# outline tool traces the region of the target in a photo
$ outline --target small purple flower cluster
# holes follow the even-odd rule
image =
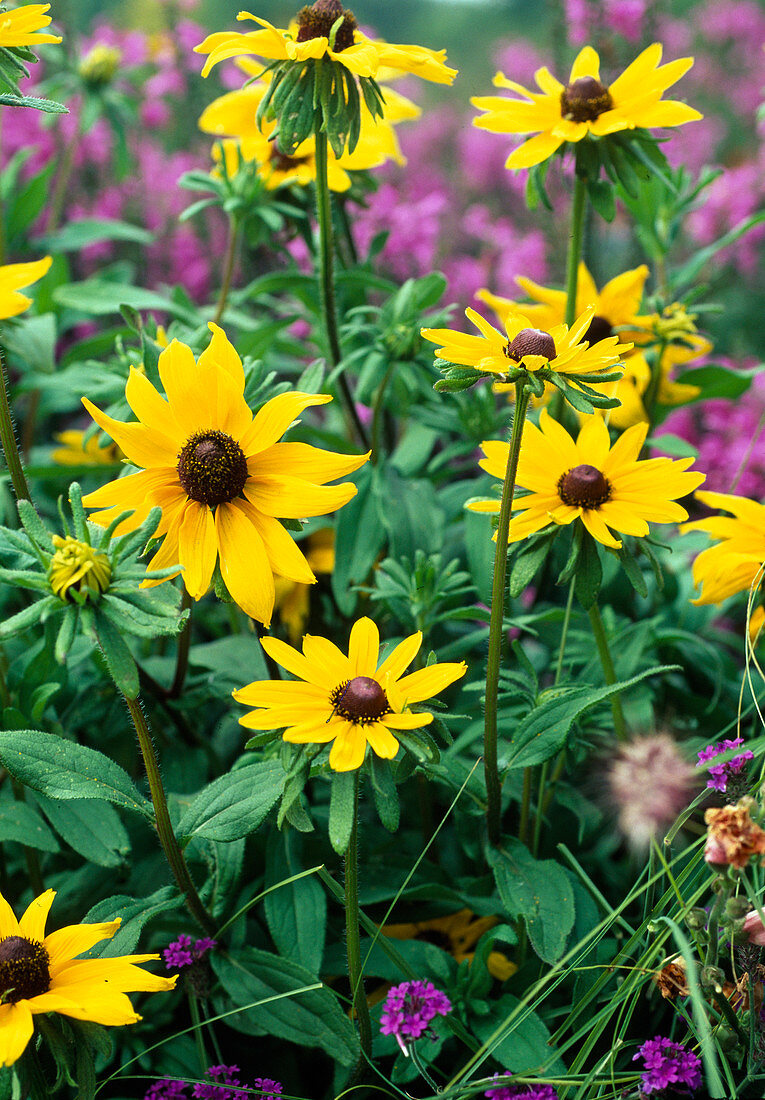
[[[190,936],[182,934],[163,951],[163,957],[168,971],[190,966],[201,959],[206,953],[217,945],[217,941],[207,937],[199,939],[192,944],[192,940]]]
[[[250,1086],[246,1086],[239,1078],[240,1070],[238,1066],[217,1065],[209,1067],[205,1075],[210,1077],[211,1083],[195,1084],[191,1096],[196,1100],[261,1100],[280,1100],[283,1087],[281,1083],[267,1078],[256,1078]],[[163,1079],[154,1083],[145,1094],[144,1100],[188,1100],[185,1081]]]
[[[393,1035],[401,1048],[405,1051],[405,1044],[416,1040],[429,1032],[429,1025],[437,1015],[446,1016],[451,1010],[452,1004],[443,992],[435,988],[431,982],[411,981],[402,983],[391,988],[384,1003],[380,1030],[383,1035]]]
[[[543,1084],[501,1085],[502,1078],[498,1075],[495,1079],[495,1086],[484,1093],[488,1100],[558,1100],[558,1093],[549,1085]],[[510,1071],[505,1071],[505,1076],[513,1076]]]
[[[723,793],[727,791],[728,781],[733,777],[738,775],[744,770],[746,762],[754,758],[753,751],[746,750],[725,763],[714,765],[708,769],[709,778],[706,783],[707,787]],[[698,768],[725,751],[739,748],[743,743],[743,738],[739,737],[734,739],[726,739],[720,743],[711,745],[697,753],[698,759]]]
[[[643,1058],[646,1067],[641,1080],[641,1089],[646,1094],[669,1089],[675,1091],[679,1088],[693,1091],[701,1085],[701,1063],[699,1058],[692,1052],[685,1049],[681,1044],[662,1037],[656,1037],[643,1044],[633,1059]]]

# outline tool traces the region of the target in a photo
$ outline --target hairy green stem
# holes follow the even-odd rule
[[[572,202],[571,219],[566,269],[566,298],[565,323],[570,326],[576,318],[576,306],[578,283],[578,271],[582,253],[582,245],[584,232],[586,205],[586,177],[576,172],[574,180],[574,189]]]
[[[374,465],[378,461],[379,457],[381,427],[384,411],[384,400],[389,382],[398,364],[395,358],[388,367],[378,387],[374,402],[371,446],[372,450],[371,461]]]
[[[212,323],[219,324],[226,306],[231,286],[236,259],[238,241],[239,237],[239,220],[230,214],[228,222],[228,233],[226,249],[224,258],[222,282],[214,317]]]
[[[188,610],[189,614],[179,636],[174,678],[168,693],[169,698],[178,698],[182,692],[188,668],[192,621],[192,599],[184,585],[182,590],[181,613]]]
[[[608,685],[615,684],[617,680],[604,626],[597,602],[595,602],[589,610],[588,614],[603,670],[605,680]],[[611,702],[615,731],[619,740],[623,741],[627,739],[626,725],[620,698],[618,694],[611,697]]]
[[[327,171],[328,149],[327,133],[317,125],[315,143],[317,215],[319,234],[319,277],[320,299],[329,353],[330,364],[333,371],[340,363],[342,359],[337,318],[334,281],[334,250],[331,202]],[[339,392],[348,419],[360,443],[365,450],[369,449],[367,435],[356,408],[345,373],[341,371],[338,375]]]
[[[347,850],[345,854],[345,895],[346,941],[348,972],[353,1008],[353,1014],[358,1022],[363,1055],[367,1058],[371,1057],[372,1036],[368,1005],[364,988],[361,963],[358,880],[358,822],[359,776],[358,770],[355,774],[353,824]]]
[[[651,376],[643,398],[643,403],[649,427],[649,436],[654,423],[656,407],[660,391],[662,374],[662,362],[667,346],[666,340],[662,340],[654,349],[654,358],[651,364]]]
[[[491,602],[486,682],[484,741],[484,765],[487,794],[487,824],[489,841],[494,847],[499,843],[501,834],[501,784],[498,771],[497,725],[499,672],[501,667],[506,586],[506,571],[508,548],[508,536],[523,430],[530,393],[522,379],[515,383],[515,404],[507,467],[503,486],[497,531]]]
[[[24,472],[15,434],[10,405],[10,386],[3,352],[0,347],[0,440],[16,498],[21,499],[31,500],[31,496]]]
[[[132,699],[124,696],[137,736],[147,775],[159,839],[177,884],[184,896],[188,909],[196,921],[210,936],[214,936],[217,925],[204,906],[199,896],[174,833],[170,819],[163,785],[150,731],[138,699]]]
[[[200,1067],[200,1076],[202,1079],[209,1064],[205,1048],[198,1002],[196,996],[193,992],[189,991],[187,993],[190,1015],[194,1029],[194,1036],[198,1060]]]

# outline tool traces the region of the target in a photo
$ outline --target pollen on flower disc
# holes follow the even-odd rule
[[[298,43],[321,37],[329,38],[333,25],[343,16],[343,21],[337,30],[333,49],[335,53],[340,52],[354,44],[354,32],[357,26],[357,22],[352,12],[343,8],[340,0],[316,0],[315,4],[302,8],[297,17],[298,27],[296,38]]]
[[[520,363],[525,355],[535,355],[542,356],[549,361],[556,357],[556,348],[552,336],[546,331],[528,328],[521,330],[505,348],[505,354],[510,359]]]
[[[331,694],[330,701],[336,714],[357,724],[363,724],[376,721],[391,711],[385,691],[379,683],[371,677],[360,676],[338,685]]]
[[[21,1000],[35,997],[48,991],[50,984],[49,955],[42,943],[19,936],[10,936],[0,940],[0,997],[4,1003],[15,1003]]]
[[[573,507],[582,507],[586,509],[599,507],[609,499],[611,494],[611,485],[599,469],[590,465],[582,464],[571,469],[562,475],[558,482],[557,489],[561,500],[566,504]]]
[[[177,472],[181,485],[191,499],[211,507],[230,502],[241,494],[248,477],[247,461],[239,444],[227,434],[216,430],[207,430],[193,434],[182,449],[178,457]]]
[[[564,118],[576,122],[594,121],[602,114],[613,107],[613,101],[609,91],[601,82],[592,77],[587,76],[578,79],[567,85],[561,95],[561,111]]]

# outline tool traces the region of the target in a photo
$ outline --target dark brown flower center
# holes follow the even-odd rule
[[[521,330],[511,342],[507,344],[504,350],[508,359],[519,362],[527,355],[535,355],[542,356],[549,361],[555,358],[556,352],[554,340],[548,332],[531,328]]]
[[[601,114],[613,108],[613,101],[608,88],[593,77],[581,77],[566,86],[561,95],[561,111],[563,118],[576,122],[595,121]]]
[[[561,476],[557,485],[557,490],[561,500],[566,504],[573,507],[581,507],[587,509],[596,509],[609,500],[611,495],[611,485],[598,468],[583,463],[571,469]]]
[[[287,173],[300,164],[307,162],[308,157],[296,157],[290,156],[284,153],[279,149],[277,143],[272,143],[269,161],[274,170]]]
[[[600,341],[614,335],[613,329],[610,322],[606,318],[599,315],[595,315],[583,337],[591,346]]]
[[[210,507],[229,502],[240,495],[248,477],[247,461],[239,444],[227,434],[216,430],[207,430],[193,434],[179,453],[177,471],[181,485],[191,499]]]
[[[354,32],[358,23],[350,10],[344,9],[340,0],[317,0],[313,5],[304,7],[297,16],[298,30],[296,41],[302,42],[321,37],[329,38],[333,26],[342,16],[343,20],[335,35],[334,52],[341,52],[354,44]]]
[[[366,724],[376,721],[391,711],[385,691],[377,681],[371,677],[359,676],[340,684],[331,692],[330,699],[334,713],[356,724]]]
[[[18,936],[10,936],[0,940],[0,999],[4,1003],[15,1003],[21,1000],[35,997],[48,991],[50,986],[49,956],[44,944]]]

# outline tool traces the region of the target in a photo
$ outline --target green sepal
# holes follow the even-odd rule
[[[9,638],[29,628],[39,621],[45,621],[49,614],[61,609],[62,603],[57,597],[49,596],[24,609],[16,614],[0,622],[0,641]]]
[[[329,817],[329,839],[334,850],[342,856],[347,850],[357,814],[357,771],[332,772]]]
[[[18,513],[23,526],[33,543],[37,544],[52,553],[54,548],[51,536],[39,516],[30,502],[22,499],[17,502]]]
[[[216,561],[213,577],[213,582],[214,592],[217,598],[223,602],[229,604],[234,604],[235,602],[233,598],[230,594],[223,579],[220,571],[219,562]]]
[[[581,522],[575,522],[572,526],[572,539],[568,557],[565,564],[556,581],[556,585],[563,585],[569,582],[577,566],[578,561],[582,546],[582,542],[585,529]]]
[[[69,109],[64,105],[52,100],[46,98],[34,97],[4,93],[0,93],[0,106],[25,107],[32,108],[48,114],[58,114],[69,113]]]
[[[140,637],[152,638],[158,635],[175,635],[180,629],[189,613],[184,614],[183,619],[170,608],[159,614],[123,600],[108,590],[102,597],[98,615],[106,616],[119,631]]]
[[[438,764],[440,760],[440,751],[434,739],[425,731],[425,726],[414,730],[397,730],[396,735],[401,744],[414,756],[419,763]]]
[[[80,485],[76,482],[72,482],[69,487],[68,496],[74,524],[75,534],[78,539],[90,545],[90,537],[85,510],[82,504],[82,494]]]
[[[602,566],[596,542],[590,534],[583,528],[582,543],[577,562],[574,586],[577,599],[585,610],[589,610],[596,602],[602,582]]]
[[[391,832],[397,832],[400,818],[400,806],[397,788],[394,780],[390,761],[379,757],[373,753],[371,757],[371,772],[373,795],[378,816],[385,829]]]
[[[68,604],[65,610],[55,643],[54,655],[57,663],[64,664],[73,643],[77,628],[79,616],[78,608]]]
[[[452,393],[461,392],[470,388],[482,380],[482,374],[473,369],[449,364],[442,360],[436,360],[436,364],[442,371],[443,377],[434,383],[434,391]]]

